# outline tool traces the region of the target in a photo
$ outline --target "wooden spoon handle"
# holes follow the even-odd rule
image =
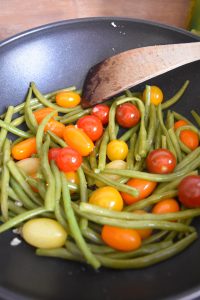
[[[194,61],[200,60],[200,42],[192,42],[194,43],[175,44],[151,46],[129,50],[116,55],[109,58],[90,69],[83,88],[83,107],[91,106],[115,95],[123,91],[140,83],[176,68]]]

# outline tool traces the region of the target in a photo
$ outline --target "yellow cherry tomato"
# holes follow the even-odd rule
[[[66,172],[65,175],[68,181],[72,183],[74,183],[78,185],[79,183],[79,178],[77,172]]]
[[[81,129],[73,125],[67,125],[64,130],[63,137],[67,144],[72,148],[77,151],[80,155],[84,156],[88,156],[93,150],[94,146],[94,144],[92,141],[85,132]]]
[[[76,106],[80,103],[81,99],[80,95],[78,93],[71,91],[67,91],[65,92],[61,92],[56,95],[55,99],[57,104],[62,107],[71,108]]]
[[[89,203],[92,204],[105,208],[117,211],[121,211],[123,208],[123,201],[121,196],[117,189],[114,188],[110,186],[107,186],[99,188],[92,193],[89,199]]]
[[[107,148],[107,154],[108,158],[112,161],[117,160],[124,160],[126,157],[128,153],[128,147],[126,143],[124,141],[120,140],[112,140],[112,141],[108,143]]]
[[[55,220],[47,218],[36,218],[31,220],[30,220],[25,223],[22,228],[22,235],[25,241],[29,244],[35,247],[40,248],[49,248],[47,249],[61,247],[63,246],[65,242],[67,237],[67,233],[63,227]]]
[[[163,101],[163,93],[161,89],[159,87],[155,86],[151,86],[150,89],[150,99],[151,103],[157,106],[158,105]],[[145,101],[146,97],[146,88],[143,93],[143,101]]]

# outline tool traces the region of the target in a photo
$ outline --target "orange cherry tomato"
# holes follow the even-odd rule
[[[150,102],[155,105],[157,106],[158,105],[163,101],[163,93],[161,89],[159,87],[155,86],[151,86],[150,89]],[[143,93],[143,101],[145,101],[146,97],[146,88]]]
[[[139,193],[139,195],[137,196],[133,196],[127,193],[123,192],[121,192],[122,197],[124,201],[127,205],[129,205],[147,197],[152,193],[155,188],[157,184],[156,182],[146,180],[142,179],[132,178],[134,179],[130,179],[127,183],[127,185],[135,188],[138,189]]]
[[[13,158],[17,160],[21,160],[27,158],[36,153],[37,153],[36,143],[36,139],[37,138],[33,137],[22,141],[13,146],[11,151]]]
[[[67,125],[64,130],[63,137],[66,142],[70,147],[74,149],[78,152],[83,156],[87,156],[93,151],[94,145],[92,141],[83,130],[78,128],[73,125]]]
[[[79,183],[79,178],[77,172],[71,172],[73,171],[69,172],[66,172],[65,175],[66,177],[69,182],[74,183],[78,185]]]
[[[189,149],[193,150],[197,148],[199,144],[199,137],[197,133],[191,130],[182,130],[180,133],[180,139]]]
[[[117,211],[121,211],[123,208],[123,201],[121,196],[117,189],[114,188],[110,186],[107,186],[99,188],[92,193],[89,199],[89,203],[92,204],[105,208]]]
[[[188,124],[189,123],[184,120],[180,120],[174,123],[174,128],[175,130],[180,127],[188,125]]]
[[[67,91],[65,92],[61,92],[56,95],[55,99],[57,104],[62,107],[71,108],[76,106],[80,103],[81,99],[80,95],[78,93],[71,91]]]
[[[166,199],[162,200],[156,204],[154,206],[152,210],[152,213],[159,214],[163,214],[177,212],[181,209],[180,208],[178,203],[175,199],[171,198],[168,198],[170,199]]]
[[[145,239],[152,235],[153,230],[149,228],[144,228],[146,229],[135,229],[139,234],[142,239]],[[148,213],[144,210],[135,210],[134,213],[141,214],[145,214]]]
[[[38,110],[33,113],[36,119],[38,124],[40,124],[45,117],[49,114],[54,111],[54,109],[50,107],[45,107],[47,108],[43,108]],[[53,116],[57,116],[58,114],[55,110],[55,115]]]
[[[53,119],[51,119],[46,125],[44,130],[45,132],[49,130],[50,131],[52,132],[56,135],[61,138],[63,138],[64,128],[65,130],[65,125]]]
[[[111,247],[118,250],[123,251],[130,251],[138,249],[141,245],[141,238],[139,234],[136,230],[117,227],[106,225],[104,225],[102,229],[101,236],[104,242]]]

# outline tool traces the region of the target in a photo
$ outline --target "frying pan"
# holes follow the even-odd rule
[[[90,67],[109,56],[128,49],[150,45],[191,42],[199,40],[199,38],[183,30],[140,20],[117,18],[92,18],[67,21],[47,25],[26,32],[2,42],[0,46],[0,107],[1,113],[9,103],[16,104],[23,101],[30,81],[35,81],[40,90],[44,93],[71,85],[81,88],[86,74]],[[64,299],[101,300],[135,299],[139,300],[174,299],[197,299],[200,294],[200,239],[182,253],[171,259],[154,266],[141,270],[125,270],[121,271],[102,269],[95,271],[88,266],[52,258],[37,257],[34,253],[34,249],[23,242],[16,247],[10,246],[10,242],[15,235],[11,231],[0,235],[0,299],[19,300],[25,299],[30,300],[60,300]],[[174,106],[175,110],[188,116],[191,108],[196,109],[199,113],[200,90],[199,86],[200,72],[200,62],[195,62],[153,79],[148,84],[154,83],[162,88],[166,97],[171,97],[188,78],[192,82],[181,101]],[[134,89],[139,90],[143,89],[145,85],[140,85]]]

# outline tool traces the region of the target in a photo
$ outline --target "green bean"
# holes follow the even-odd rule
[[[41,149],[44,136],[44,131],[45,127],[48,122],[53,116],[55,113],[55,111],[53,111],[47,115],[42,121],[38,127],[38,129],[36,135],[36,139],[37,153],[41,154],[40,153]]]
[[[80,118],[84,116],[89,114],[91,111],[91,109],[87,109],[87,110],[80,111],[75,114],[72,115],[65,118],[60,118],[60,122],[64,124],[68,124],[76,121]]]
[[[96,244],[100,244],[99,245],[103,244],[100,234],[99,234],[92,229],[88,227],[83,229],[82,228],[81,232],[84,237],[88,240]]]
[[[4,122],[6,123],[4,124],[9,124],[11,122],[14,110],[14,107],[13,106],[9,106],[5,116]],[[7,131],[9,131],[4,127],[3,127],[0,132],[0,152],[2,148],[5,141],[7,135]]]
[[[159,184],[159,185],[156,189],[153,194],[161,194],[163,193],[177,188],[177,187],[183,178],[189,175],[198,175],[198,171],[194,171],[192,172],[191,172],[185,175],[178,178],[178,179],[171,181],[173,182],[166,183],[166,182]]]
[[[128,154],[126,159],[127,163],[127,169],[133,169],[134,165],[134,149],[136,141],[137,136],[135,132],[130,139],[129,148]]]
[[[89,249],[90,248],[93,253],[102,254],[114,253],[115,251],[114,249],[108,246],[101,245],[89,244],[88,245]]]
[[[26,138],[32,137],[32,134],[29,133],[19,129],[20,128],[17,128],[8,123],[4,122],[5,121],[0,120],[0,127],[5,129],[10,132],[18,136]]]
[[[44,213],[48,211],[43,207],[40,207],[35,209],[27,211],[13,218],[8,220],[8,221],[1,225],[0,226],[0,233],[1,233],[10,229],[17,226],[18,225],[22,223],[27,220],[39,215],[43,214]]]
[[[119,140],[121,140],[125,142],[129,140],[133,134],[137,132],[139,128],[140,125],[138,124],[133,127],[125,131],[125,133],[119,137]]]
[[[165,231],[161,230],[163,231],[157,231],[159,232],[155,233],[149,237],[147,238],[143,241],[143,245],[145,245],[156,242],[160,241],[163,237],[165,237],[168,232],[169,231]]]
[[[200,125],[200,116],[196,111],[192,110],[191,109],[191,113],[193,117],[198,125],[199,127]]]
[[[161,144],[163,149],[167,149],[167,140],[165,135],[162,135],[161,138]]]
[[[174,127],[174,117],[173,113],[169,110],[167,112],[166,127],[168,129],[169,131],[169,129]]]
[[[179,171],[188,165],[195,159],[198,157],[199,157],[200,153],[200,147],[198,147],[191,152],[185,157],[183,158],[181,162],[179,162],[175,168],[175,171]]]
[[[176,154],[178,162],[181,162],[182,158],[182,155],[180,146],[175,133],[173,127],[169,129],[168,132],[173,145],[176,152]]]
[[[134,203],[124,208],[124,211],[131,211],[146,208],[144,207],[148,207],[160,201],[161,200],[174,197],[177,196],[177,190],[170,190],[168,189],[167,191],[157,194],[153,194],[150,196],[144,199]]]
[[[173,213],[158,214],[148,213],[141,215],[133,212],[129,212],[121,211],[120,212],[116,211],[112,211],[108,209],[91,204],[87,203],[80,203],[80,207],[79,205],[80,210],[89,214],[92,214],[100,216],[118,219],[127,220],[135,220],[144,221],[148,220],[152,221],[156,220],[175,220],[179,219],[180,220],[193,217],[198,216],[200,215],[200,209],[197,208],[193,209],[189,209]]]
[[[112,253],[107,255],[107,257],[115,259],[125,259],[139,257],[137,258],[142,257],[146,255],[154,253],[158,251],[166,248],[172,245],[172,241],[164,241],[162,242],[149,244],[142,246],[138,249],[133,251],[122,253]]]
[[[183,120],[187,122],[188,124],[194,126],[191,121],[188,120],[190,119],[188,119],[181,114],[174,111],[173,112],[174,118],[177,120]]]
[[[46,190],[46,185],[44,181],[42,179],[38,180],[30,176],[26,176],[25,179],[29,184],[37,190],[38,190],[39,194],[43,200],[45,198]]]
[[[144,101],[145,103],[145,126],[147,126],[149,118],[149,114],[151,101],[151,87],[148,85],[147,84],[145,88],[146,94],[146,96],[144,100],[146,101]]]
[[[67,118],[76,114],[80,112],[81,112],[85,111],[81,108],[83,107],[78,107],[78,109],[74,108],[75,109],[70,112],[68,112],[68,113],[61,116],[56,116],[55,119],[60,121],[61,120]]]
[[[99,150],[99,156],[98,169],[100,170],[104,170],[106,163],[106,159],[107,145],[109,141],[109,135],[108,128],[107,128],[104,133],[102,139]]]
[[[32,93],[32,89],[30,86],[28,93],[25,103],[24,109],[24,113],[26,124],[31,131],[32,132],[35,134],[37,130],[38,126],[38,124],[34,115],[31,108],[30,104]]]
[[[109,138],[112,142],[112,140],[116,140],[117,138],[115,131],[115,117],[117,104],[114,101],[110,108],[109,115],[108,131],[109,135]]]
[[[52,132],[48,130],[47,132],[53,141],[54,142],[60,146],[62,148],[67,147],[67,146],[66,142],[62,139],[60,138]]]
[[[80,201],[85,202],[87,202],[88,198],[87,183],[85,176],[85,175],[82,168],[80,166],[77,171],[79,179],[80,193]],[[88,220],[84,218],[81,218],[79,225],[80,225],[81,231],[82,231],[87,228],[88,224]]]
[[[158,251],[154,253],[147,255],[144,256],[140,258],[126,259],[128,260],[120,259],[113,259],[106,256],[98,255],[96,255],[97,259],[101,262],[102,266],[103,266],[116,269],[130,269],[135,268],[133,269],[143,268],[165,260],[177,254],[182,251],[197,239],[197,234],[198,233],[194,232],[193,233],[187,236],[183,239],[164,249]]]
[[[10,156],[10,141],[7,139],[5,139],[3,146],[3,168],[1,176],[1,195],[0,193],[1,209],[2,216],[4,220],[4,221],[8,220],[8,189],[10,177],[10,174],[7,165],[8,160],[9,162]]]
[[[124,228],[143,229],[150,228],[155,229],[170,230],[174,230],[178,232],[186,232],[184,231],[193,232],[194,228],[190,226],[187,226],[181,223],[176,223],[168,221],[158,220],[151,220],[151,222],[149,222],[149,220],[138,221],[132,220],[124,220],[96,215],[86,213],[81,211],[81,209],[74,203],[72,203],[72,206],[76,212],[79,216],[86,217],[87,215],[88,220],[93,221],[102,225],[108,224],[106,225],[116,226]]]
[[[155,138],[155,149],[159,149],[161,146],[161,141],[162,129],[160,125],[161,124],[157,124],[157,128]]]
[[[64,108],[50,102],[46,99],[44,95],[42,95],[40,91],[37,88],[34,82],[31,82],[31,85],[33,92],[39,101],[45,106],[50,107],[56,110],[56,111],[66,113],[71,111],[75,109],[73,108]],[[76,110],[78,107],[80,106],[76,106]]]
[[[15,127],[19,126],[25,122],[25,116],[23,116],[25,115],[21,116],[13,120],[10,124]]]
[[[22,188],[24,191],[30,198],[33,202],[40,205],[41,203],[39,199],[38,200],[38,195],[35,194],[32,190],[30,186],[24,179],[19,169],[14,162],[10,160],[7,164],[8,167],[10,172],[13,177]]]
[[[18,215],[27,211],[25,208],[18,206],[12,201],[10,200],[8,200],[8,205],[9,211],[11,211],[16,214]]]
[[[85,173],[91,177],[106,184],[114,187],[118,189],[119,191],[129,193],[130,195],[137,196],[138,194],[138,190],[129,186],[128,186],[124,184],[120,184],[120,183],[113,180],[107,178],[100,174],[98,174],[98,175],[92,172],[83,166]],[[104,170],[109,170],[107,169],[106,169]]]
[[[176,158],[176,152],[172,143],[171,139],[167,130],[164,123],[162,114],[161,105],[160,103],[158,106],[157,113],[158,113],[158,117],[162,131],[165,135],[167,139],[167,142],[168,148],[175,156]]]
[[[137,171],[131,170],[124,170],[108,169],[104,169],[104,174],[113,174],[126,177],[135,178],[133,177],[138,178],[146,180],[149,180],[157,182],[169,182],[174,180],[182,176],[183,176],[199,167],[200,163],[198,157],[192,161],[191,162],[191,163],[180,170],[176,172],[168,174],[156,174],[144,172]],[[98,175],[102,178],[103,172],[102,175]]]
[[[38,206],[34,203],[32,201],[23,190],[18,184],[16,180],[15,179],[11,177],[10,182],[11,186],[18,197],[23,204],[23,206],[27,209],[33,209],[37,207]]]
[[[147,135],[147,149],[150,150],[150,149],[153,144],[154,138],[155,138],[156,128],[156,112],[155,105],[151,104],[150,104],[149,121],[149,123]]]
[[[55,182],[54,177],[51,170],[49,163],[48,156],[48,152],[49,148],[50,140],[49,136],[47,136],[46,140],[42,146],[41,151],[41,169],[45,179],[47,183],[47,188],[44,201],[45,207],[48,211],[53,211],[55,207]]]
[[[188,152],[189,154],[192,150],[189,148],[181,141],[180,136],[181,132],[185,130],[190,130],[198,134],[199,136],[199,133],[198,128],[197,130],[194,126],[188,125],[184,126],[182,126],[176,129],[176,134],[181,150],[188,154]]]
[[[100,144],[102,140],[102,138],[96,142],[95,145],[95,146],[93,150],[90,154],[89,158],[90,164],[91,169],[93,170],[97,168],[97,157]]]
[[[165,237],[164,241],[173,241],[177,234],[177,232],[173,231],[172,231]]]
[[[39,248],[36,250],[36,254],[40,256],[47,256],[60,258],[70,260],[76,261],[80,261],[84,262],[84,261],[83,257],[81,260],[79,257],[77,257],[70,252],[66,249],[64,248],[48,249]]]
[[[70,194],[68,189],[67,186],[67,180],[64,174],[62,172],[61,176],[62,188],[62,193],[64,209],[68,222],[70,229],[71,234],[72,232],[73,237],[77,244],[80,250],[82,251],[83,255],[88,263],[90,264],[96,269],[100,267],[100,265],[98,261],[92,253],[88,247],[85,241],[82,236],[75,217],[71,204]]]
[[[137,171],[141,171],[143,168],[145,162],[144,158],[141,160],[136,162],[133,168],[133,170]]]
[[[189,80],[187,80],[179,90],[173,97],[168,100],[166,100],[162,105],[161,103],[162,109],[165,109],[171,106],[177,102],[181,97],[184,93],[189,84]]]

